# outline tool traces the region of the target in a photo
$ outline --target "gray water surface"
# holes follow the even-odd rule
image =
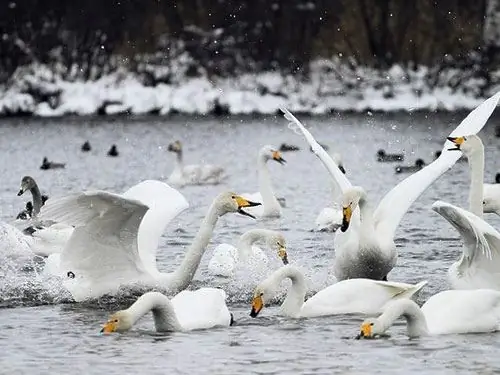
[[[265,308],[256,320],[249,317],[251,294],[264,275],[239,275],[233,280],[221,280],[208,275],[206,268],[214,247],[221,242],[235,243],[239,235],[254,227],[282,230],[288,242],[289,260],[303,267],[310,282],[311,294],[332,283],[333,234],[311,232],[316,216],[331,200],[329,177],[317,158],[310,152],[304,140],[286,127],[281,116],[266,118],[194,119],[125,118],[27,119],[3,120],[0,126],[1,173],[0,198],[0,219],[9,223],[22,208],[28,197],[16,197],[22,176],[30,174],[51,197],[88,189],[102,189],[120,193],[144,179],[166,180],[173,167],[174,156],[166,151],[167,144],[176,139],[184,141],[186,162],[219,164],[225,166],[230,177],[224,185],[187,187],[181,190],[191,205],[165,231],[158,253],[159,270],[166,272],[175,269],[213,198],[224,189],[241,193],[257,191],[256,155],[260,146],[285,142],[300,145],[302,151],[284,154],[287,165],[269,162],[276,194],[288,199],[283,218],[264,221],[228,214],[220,220],[191,288],[221,285],[228,294],[228,304],[237,322],[233,327],[186,333],[156,334],[151,317],[146,317],[129,333],[104,336],[99,334],[100,327],[110,313],[127,306],[134,298],[119,297],[75,305],[56,279],[37,276],[13,262],[8,251],[2,249],[0,308],[0,373],[75,374],[233,374],[240,373],[263,374],[379,374],[396,373],[455,374],[459,373],[490,374],[500,369],[500,334],[437,336],[408,341],[402,322],[391,328],[389,338],[377,340],[353,340],[363,319],[357,315],[297,320],[279,317],[277,304]],[[377,163],[374,158],[378,149],[406,153],[405,165],[413,164],[418,157],[430,162],[435,151],[441,149],[446,137],[467,114],[431,114],[393,115],[346,115],[327,118],[302,118],[316,138],[342,154],[349,179],[367,190],[370,200],[376,204],[386,192],[408,175],[394,174],[395,163]],[[396,234],[399,251],[398,265],[389,275],[389,280],[409,282],[430,280],[418,299],[422,304],[431,294],[447,289],[446,270],[461,254],[461,242],[455,230],[429,207],[438,199],[468,208],[469,175],[467,163],[459,162],[417,200],[403,220]],[[494,128],[500,121],[496,115],[480,134],[485,144],[486,158],[485,180],[490,183],[499,170],[500,139],[494,137]],[[54,161],[67,163],[66,169],[43,171],[38,168],[44,156]],[[119,158],[109,158],[105,154],[113,142],[121,152]],[[94,149],[88,154],[80,152],[80,145],[88,139]],[[492,214],[485,219],[499,229],[500,220]],[[279,261],[270,255],[271,269],[280,266]]]

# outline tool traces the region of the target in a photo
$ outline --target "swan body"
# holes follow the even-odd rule
[[[254,215],[260,217],[281,217],[281,207],[285,205],[285,200],[281,205],[274,193],[271,181],[270,174],[267,163],[270,159],[282,165],[286,163],[281,154],[274,146],[267,145],[262,147],[259,151],[257,159],[258,177],[259,192],[255,193],[246,193],[242,194],[243,197],[252,201],[261,203],[262,205],[248,211]]]
[[[302,133],[316,154],[338,185],[343,195],[342,199],[343,221],[340,232],[336,232],[334,244],[336,253],[335,274],[338,280],[353,278],[368,278],[378,280],[383,280],[387,278],[387,274],[396,263],[397,253],[394,241],[395,232],[404,215],[416,199],[435,181],[444,173],[451,168],[460,157],[459,153],[447,150],[453,142],[446,140],[440,157],[419,171],[413,174],[402,181],[386,194],[373,212],[364,191],[361,187],[353,187],[345,175],[340,172],[331,158],[321,147],[307,129],[287,110],[282,108],[286,119],[290,121],[289,128]],[[493,112],[500,98],[500,92],[484,102],[471,112],[450,135],[450,137],[462,134],[474,134],[482,129]]]
[[[403,173],[414,173],[422,169],[425,165],[425,163],[423,159],[418,159],[415,161],[415,165],[411,166],[406,166],[402,165],[395,167],[395,172],[396,174]]]
[[[158,292],[147,292],[137,299],[128,309],[119,311],[113,314],[101,330],[102,333],[123,332],[130,330],[138,320],[152,311],[156,332],[187,331],[205,329],[216,327],[230,326],[232,318],[226,304],[226,294],[222,289],[212,288],[202,288],[195,291],[182,291],[170,300],[164,295]]]
[[[188,287],[194,276],[219,217],[231,212],[252,216],[242,209],[256,204],[229,192],[220,194],[211,205],[192,244],[187,251],[181,264],[174,273],[163,273],[158,270],[156,264],[156,252],[160,237],[168,223],[189,205],[178,191],[159,181],[145,181],[121,195],[100,191],[78,193],[48,202],[42,211],[42,216],[76,226],[75,230],[60,256],[58,275],[64,278],[64,284],[76,301],[99,297],[105,294],[114,294],[122,285],[140,284],[148,286],[159,286],[171,292],[178,292]],[[144,190],[150,192],[155,189],[157,194],[152,194],[139,200],[133,196],[141,196]],[[51,269],[56,261],[50,259]]]
[[[361,331],[359,337],[373,337],[383,334],[402,315],[407,321],[407,335],[412,338],[428,335],[480,333],[494,332],[500,330],[500,292],[488,289],[478,289],[476,290],[452,290],[444,291],[432,296],[420,309],[415,302],[408,299],[403,299],[391,301],[385,306],[384,311],[379,317],[366,319],[361,326]]]
[[[371,314],[380,313],[383,306],[391,299],[410,298],[422,288],[427,282],[425,281],[414,285],[402,283],[372,280],[359,278],[340,281],[320,291],[304,302],[307,289],[305,278],[303,274],[296,266],[286,265],[277,270],[256,287],[252,304],[251,316],[256,317],[264,306],[265,302],[273,298],[273,292],[283,280],[289,278],[292,282],[281,308],[281,314],[295,318],[326,316],[331,315],[357,313],[362,314]]]
[[[181,187],[187,185],[215,185],[220,183],[225,177],[224,172],[225,174],[224,168],[210,164],[200,165],[184,165],[183,160],[183,149],[180,141],[175,141],[168,146],[168,151],[176,153],[176,163],[174,169],[168,179],[168,183]]]
[[[260,268],[267,265],[268,259],[265,253],[258,247],[253,244],[259,241],[265,241],[269,249],[273,250],[280,258],[284,264],[288,264],[288,259],[286,249],[286,241],[282,234],[273,230],[261,229],[252,229],[243,234],[239,239],[236,247],[228,244],[221,244],[216,247],[208,265],[209,272],[214,275],[229,277],[233,276],[235,270],[239,263],[245,263]]]

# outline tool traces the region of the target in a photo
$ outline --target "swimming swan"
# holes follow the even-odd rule
[[[463,240],[463,251],[459,260],[452,265],[448,271],[448,278],[453,289],[471,289],[488,288],[500,290],[500,233],[483,220],[483,189],[484,167],[484,147],[480,138],[474,134],[461,137],[452,137],[448,138],[457,146],[451,149],[462,151],[468,160],[471,173],[469,204],[468,211],[444,202],[438,201],[433,204],[432,209],[446,219],[459,233]]]
[[[163,273],[158,271],[156,263],[156,252],[161,234],[169,222],[188,206],[184,198],[178,191],[159,181],[146,181],[135,188],[140,190],[144,183],[151,191],[151,185],[157,189],[158,194],[139,200],[103,191],[83,192],[48,202],[42,210],[42,215],[55,220],[59,220],[77,226],[60,257],[59,275],[65,277],[64,284],[77,302],[91,298],[97,298],[103,295],[116,293],[120,286],[138,283],[150,286],[159,286],[166,289],[171,293],[178,292],[188,287],[193,278],[219,218],[229,212],[233,212],[253,217],[242,209],[257,205],[233,193],[228,192],[219,194],[214,200],[201,224],[199,231],[188,249],[180,266],[172,273]],[[155,201],[164,199],[175,208],[167,210],[159,202],[160,208],[154,208]],[[173,197],[169,203],[168,196]]]
[[[220,183],[225,177],[224,172],[225,174],[224,168],[210,164],[190,165],[184,165],[183,160],[183,148],[181,142],[178,140],[168,145],[168,151],[172,152],[176,154],[176,162],[175,167],[168,179],[168,183],[181,187],[187,185],[215,185]]]
[[[335,274],[338,280],[354,278],[368,278],[378,280],[387,279],[387,275],[396,263],[397,253],[394,241],[395,232],[401,220],[414,201],[435,181],[444,173],[453,166],[460,157],[459,153],[447,150],[453,142],[446,140],[441,156],[418,172],[406,178],[387,193],[373,213],[369,205],[367,195],[362,187],[353,187],[345,175],[340,172],[332,159],[319,145],[307,129],[287,110],[282,108],[286,119],[290,121],[289,127],[293,130],[301,132],[342,191],[343,219],[341,230],[336,232],[334,244],[336,254],[335,269]],[[471,112],[450,135],[451,137],[463,134],[474,134],[482,129],[494,110],[500,98],[500,92],[484,102]]]
[[[432,296],[421,308],[414,302],[408,299],[402,299],[389,302],[385,307],[383,313],[377,318],[369,318],[362,323],[360,333],[357,338],[372,338],[382,334],[388,330],[399,317],[403,316],[407,323],[407,335],[411,338],[429,335],[478,333],[494,332],[500,330],[500,292],[487,289],[480,289],[476,290],[452,290],[444,291]]]
[[[410,298],[428,282],[424,281],[414,285],[402,283],[378,281],[360,278],[340,281],[320,291],[304,302],[307,289],[305,278],[302,272],[296,267],[292,265],[287,265],[278,269],[256,287],[254,294],[250,316],[255,317],[259,314],[267,301],[273,298],[274,292],[284,279],[289,278],[292,282],[281,308],[281,314],[294,318],[326,316],[330,315],[355,313],[364,314],[373,314],[380,313],[382,307],[389,301],[395,298]]]
[[[235,269],[239,263],[246,263],[261,268],[263,264],[267,264],[268,259],[265,253],[258,247],[253,244],[259,241],[265,241],[268,248],[274,251],[284,264],[288,264],[288,258],[286,248],[286,241],[283,235],[276,231],[264,229],[252,229],[243,234],[239,239],[236,247],[229,244],[220,244],[215,249],[208,265],[209,272],[214,275],[229,277],[233,275]]]
[[[222,289],[212,288],[202,288],[195,291],[182,291],[171,299],[158,292],[147,292],[137,299],[128,309],[119,311],[111,315],[101,331],[102,333],[125,332],[131,329],[139,319],[152,311],[156,332],[187,331],[227,326],[231,325],[232,317],[226,305],[226,294]]]

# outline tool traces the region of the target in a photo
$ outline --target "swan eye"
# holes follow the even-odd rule
[[[486,203],[486,201],[483,201],[483,205],[487,204]]]
[[[118,319],[116,319],[115,318],[114,323],[118,323]]]
[[[371,324],[370,322],[370,326],[374,326],[374,325],[373,321]]]
[[[260,294],[261,298],[262,297],[264,293],[262,291]]]
[[[231,198],[234,199],[237,197],[234,195],[232,195]]]
[[[71,271],[68,271],[67,273],[67,277],[73,279],[75,278],[75,274]]]

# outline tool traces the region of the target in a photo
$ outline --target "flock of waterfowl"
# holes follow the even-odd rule
[[[365,190],[350,183],[339,154],[327,153],[300,121],[285,108],[281,109],[290,129],[303,137],[324,166],[341,196],[340,207],[325,208],[317,218],[332,231],[335,254],[334,273],[337,281],[306,300],[307,288],[306,277],[287,252],[286,238],[281,233],[266,229],[252,229],[241,235],[233,245],[225,244],[217,246],[208,264],[210,274],[231,278],[241,264],[261,269],[269,260],[265,252],[255,245],[260,242],[272,251],[282,265],[254,287],[250,316],[257,317],[283,280],[290,279],[291,285],[279,311],[290,318],[315,317],[339,314],[363,314],[368,318],[356,330],[359,338],[380,336],[401,316],[406,319],[408,336],[415,337],[427,334],[490,332],[500,330],[500,234],[482,217],[485,212],[500,213],[500,185],[484,183],[484,147],[478,133],[484,126],[500,101],[500,91],[473,110],[451,134],[443,136],[444,148],[431,164],[419,163],[416,169],[401,169],[412,174],[387,193],[374,209]],[[278,148],[266,145],[259,150],[257,160],[259,192],[251,194],[224,192],[215,197],[182,261],[174,272],[164,273],[157,269],[156,254],[160,238],[167,224],[188,207],[188,202],[178,190],[161,181],[145,180],[121,194],[104,191],[85,191],[58,198],[44,199],[34,179],[28,176],[23,177],[18,195],[31,191],[33,201],[17,218],[11,227],[17,242],[45,260],[44,272],[59,277],[76,302],[116,293],[123,286],[138,285],[151,289],[161,289],[165,294],[155,291],[147,292],[128,308],[112,315],[102,328],[104,333],[128,331],[143,316],[152,311],[156,331],[184,331],[231,325],[234,319],[226,304],[226,292],[219,288],[204,287],[196,290],[188,290],[220,217],[229,214],[244,215],[250,219],[286,216],[286,202],[274,195],[267,162],[286,163],[280,151],[294,151],[298,148],[289,144]],[[388,275],[397,264],[398,254],[394,240],[396,231],[406,212],[422,193],[461,158],[462,154],[467,158],[471,174],[470,199],[468,210],[438,200],[431,207],[454,227],[463,241],[463,251],[448,272],[451,289],[434,295],[420,308],[412,299],[428,282],[410,284],[388,280]],[[167,147],[175,155],[176,165],[167,182],[174,186],[217,184],[226,179],[225,169],[214,165],[184,165],[182,142],[176,140]],[[403,161],[404,155],[386,153],[380,149],[376,159],[382,162]]]

